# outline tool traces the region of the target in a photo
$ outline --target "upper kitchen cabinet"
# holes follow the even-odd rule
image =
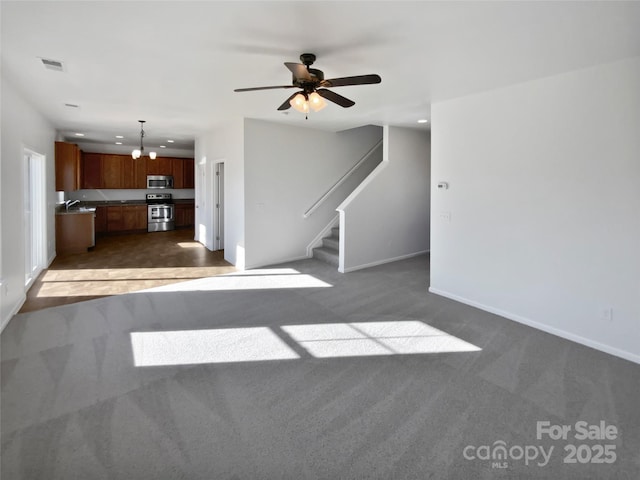
[[[183,183],[184,175],[184,164],[185,160],[178,158],[172,158],[172,173],[174,181],[174,189],[180,189],[184,188],[184,181]]]
[[[108,189],[120,189],[124,188],[123,175],[123,170],[124,164],[123,159],[124,155],[115,155],[103,154],[102,157],[103,181],[103,188]]]
[[[163,175],[174,176],[174,189],[194,188],[194,158],[185,158],[159,157],[153,160],[145,157],[134,159],[129,155],[94,153],[82,152],[81,157],[78,161],[80,177],[78,181],[78,186],[72,189],[146,189],[146,175]]]
[[[124,155],[122,161],[122,174],[123,178],[122,182],[123,184],[122,188],[129,189],[146,189],[146,177],[147,173],[146,166],[147,158],[142,158],[134,159],[129,155]]]
[[[96,153],[89,153],[83,152],[82,154],[81,167],[82,174],[81,189],[99,189],[104,188],[102,169],[102,154]]]
[[[80,189],[80,148],[75,144],[63,142],[55,142],[55,177],[56,191],[74,191]]]
[[[195,188],[194,185],[195,180],[194,173],[194,159],[184,159],[184,169],[183,188],[191,189]]]
[[[155,159],[146,159],[146,169],[147,175],[162,175],[169,176],[173,175],[173,171],[172,167],[173,163],[171,158],[165,157],[158,157]]]
[[[190,158],[172,158],[172,173],[174,180],[174,189],[181,189],[194,188],[194,159]]]

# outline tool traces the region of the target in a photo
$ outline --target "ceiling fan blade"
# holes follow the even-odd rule
[[[376,84],[381,83],[381,77],[376,74],[368,74],[370,75],[365,75],[348,77],[344,77],[325,80],[320,84],[324,87],[330,87],[349,86],[353,85]]]
[[[285,66],[291,71],[296,79],[299,80],[311,81],[312,78],[308,71],[306,66],[302,64],[289,62],[284,62]]]
[[[283,111],[289,109],[291,106],[289,102],[300,92],[295,92],[276,110],[281,111]]]
[[[356,104],[353,101],[336,93],[326,89],[318,89],[317,93],[324,98],[345,108],[351,107]]]
[[[278,89],[295,88],[295,86],[293,85],[285,85],[283,86],[274,86],[256,87],[246,88],[234,89],[234,92],[241,92],[252,91],[261,90]]]

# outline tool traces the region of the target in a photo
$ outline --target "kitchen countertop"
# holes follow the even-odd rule
[[[148,205],[145,200],[104,200],[100,201],[81,201],[79,208],[76,206],[71,207],[67,213],[62,205],[58,205],[55,212],[64,214],[69,213],[91,213],[86,209],[94,209],[91,211],[95,212],[95,207],[120,206]],[[194,204],[196,200],[192,199],[173,199],[173,204]]]
[[[76,208],[72,207],[67,210],[63,207],[56,210],[56,215],[65,215],[88,214],[95,214],[97,208],[93,207],[83,207]]]

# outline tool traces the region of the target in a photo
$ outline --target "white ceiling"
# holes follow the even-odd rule
[[[628,57],[640,55],[640,2],[375,2],[361,1],[339,2],[283,1],[239,2],[72,1],[14,2],[1,1],[2,75],[36,105],[60,132],[72,139],[75,132],[85,133],[84,143],[113,143],[116,135],[125,135],[123,151],[139,143],[139,119],[147,120],[145,146],[155,148],[170,138],[176,141],[174,147],[192,149],[194,137],[225,123],[231,117],[242,116],[330,130],[338,130],[368,124],[418,127],[417,119],[430,117],[430,105],[436,102]],[[318,55],[314,67],[323,70],[326,78],[377,73],[383,78],[380,85],[339,87],[335,91],[357,102],[350,110],[331,104],[321,112],[309,114],[309,119],[291,109],[287,115],[275,110],[293,90],[271,90],[234,94],[233,88],[289,84],[292,77],[282,62],[297,61],[304,51]],[[44,69],[39,57],[63,61],[63,73]],[[68,103],[80,105],[75,109],[64,106]]]

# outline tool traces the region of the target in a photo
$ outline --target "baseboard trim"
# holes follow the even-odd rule
[[[437,288],[429,287],[428,291],[455,301],[472,306],[508,319],[574,342],[635,363],[640,364],[640,356],[630,352],[577,335],[573,333],[544,324],[516,314],[483,304]]]
[[[271,266],[275,265],[303,260],[311,258],[307,256],[298,256],[294,257],[266,262],[259,263],[245,266],[244,270],[249,270]]]
[[[425,250],[416,252],[395,257],[381,260],[343,269],[338,269],[342,273],[347,273],[376,266],[388,263],[390,263],[423,255],[429,252],[429,250]]]
[[[2,319],[2,323],[0,325],[0,331],[1,333],[11,320],[19,311],[22,307],[26,301],[26,294],[23,294],[19,300],[14,306],[7,317]]]

